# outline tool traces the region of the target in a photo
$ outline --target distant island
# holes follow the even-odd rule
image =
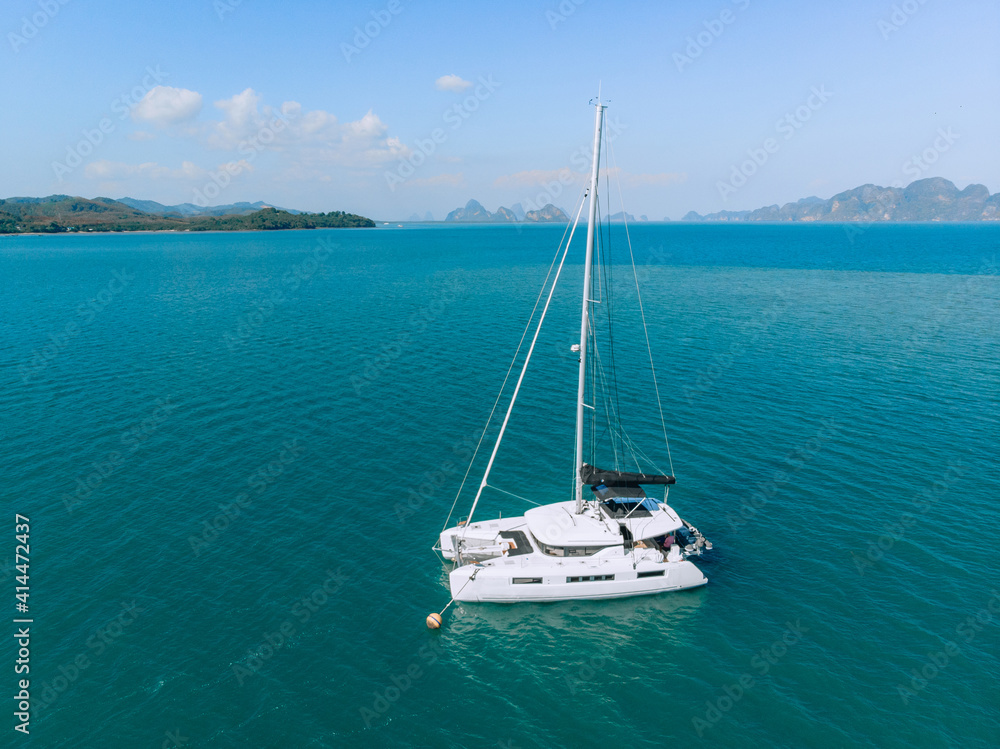
[[[1000,220],[1000,193],[991,195],[985,185],[973,184],[960,191],[951,181],[943,178],[928,178],[913,182],[905,188],[880,186],[868,184],[842,192],[826,200],[813,196],[780,207],[776,204],[750,211],[722,211],[702,216],[692,210],[681,219],[690,222],[774,222],[778,221],[825,222],[854,222],[995,221]]]
[[[540,209],[525,211],[519,202],[509,209],[502,206],[492,213],[485,209],[477,200],[469,200],[465,207],[452,210],[445,218],[445,222],[488,223],[501,223],[530,222],[534,223],[567,222],[569,219],[565,212],[552,204],[548,204]]]
[[[125,198],[118,200],[107,198],[87,199],[62,195],[53,195],[45,198],[11,198],[0,201],[0,234],[154,231],[240,231],[363,227],[374,227],[375,223],[369,218],[339,211],[324,213],[306,213],[280,209],[261,203],[243,203],[204,208],[189,204],[166,206],[155,202]]]

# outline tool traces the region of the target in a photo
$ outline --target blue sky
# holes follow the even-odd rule
[[[438,219],[473,197],[489,208],[548,201],[570,208],[585,176],[581,158],[592,138],[593,114],[588,102],[601,84],[613,136],[613,166],[629,213],[677,219],[689,210],[747,209],[813,195],[825,197],[864,183],[900,184],[935,175],[1000,191],[1000,2],[981,0],[811,3],[757,0],[643,2],[583,0],[489,3],[377,0],[371,3],[241,0],[177,0],[167,4],[114,0],[8,0],[0,11],[3,50],[0,195],[132,196],[167,203],[256,201],[305,210],[348,210],[377,218],[402,219],[429,211]]]

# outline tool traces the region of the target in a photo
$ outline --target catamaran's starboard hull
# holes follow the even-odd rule
[[[693,563],[683,560],[674,562],[642,563],[634,569],[630,562],[621,565],[603,564],[598,567],[585,564],[564,564],[556,571],[546,564],[544,569],[533,570],[519,565],[516,569],[503,566],[464,565],[450,572],[449,580],[452,596],[456,601],[497,603],[546,602],[577,600],[597,600],[649,595],[698,587],[709,581]]]

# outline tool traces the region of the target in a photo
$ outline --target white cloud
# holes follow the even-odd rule
[[[88,164],[85,168],[85,176],[90,179],[119,179],[130,176],[137,170],[138,165],[130,165],[123,162],[114,162],[107,160],[98,160]]]
[[[582,183],[589,175],[573,171],[567,168],[553,170],[529,170],[499,177],[494,182],[494,186],[499,188],[522,187],[532,187],[540,185],[545,185],[554,181],[564,184]]]
[[[240,142],[252,135],[254,130],[258,130],[263,123],[258,107],[261,97],[248,87],[242,92],[227,99],[214,101],[214,107],[223,112],[223,119],[208,124],[207,143],[210,147],[226,150],[236,148]]]
[[[388,127],[370,110],[359,120],[347,123],[341,127],[339,140],[327,154],[336,163],[347,166],[358,167],[377,167],[410,155],[411,151],[399,138],[388,136]]]
[[[262,97],[250,87],[229,98],[214,102],[214,106],[224,113],[224,119],[213,124],[209,139],[209,145],[221,148],[235,148],[243,141],[267,127],[269,121],[275,119],[275,114],[267,107],[263,113],[258,110]]]
[[[241,153],[255,155],[264,150],[286,152],[290,163],[301,162],[323,166],[335,165],[359,168],[375,168],[410,154],[410,150],[399,139],[388,135],[388,128],[373,111],[369,111],[359,120],[342,123],[332,113],[322,110],[303,111],[301,104],[293,101],[286,102],[277,108],[263,104],[263,96],[249,88],[231,98],[215,102],[215,106],[224,113],[224,119],[209,126],[206,142],[211,147],[227,150],[239,149]]]
[[[505,188],[513,188],[543,186],[556,182],[566,185],[588,181],[591,174],[563,168],[555,170],[531,170],[498,177],[494,182],[494,187]],[[684,182],[687,178],[687,173],[632,174],[618,168],[601,171],[601,179],[608,177],[614,181],[619,181],[623,187],[662,186]]]
[[[663,186],[682,183],[686,181],[687,177],[687,173],[674,173],[634,174],[622,171],[617,177],[611,169],[611,179],[620,179],[623,187],[634,187]]]
[[[460,93],[472,87],[472,83],[463,79],[457,75],[452,74],[439,77],[435,82],[435,86],[438,90],[455,92]]]
[[[224,150],[237,150],[252,161],[263,151],[282,152],[285,175],[301,179],[319,178],[329,173],[329,167],[345,167],[361,171],[373,170],[409,156],[412,151],[397,138],[389,135],[387,125],[371,110],[358,120],[341,123],[335,115],[323,110],[304,111],[299,102],[289,101],[278,107],[263,104],[263,96],[249,88],[233,97],[215,102],[215,107],[223,112],[225,118],[209,125],[204,137],[208,146]]]
[[[467,185],[463,173],[446,173],[431,177],[411,179],[404,182],[400,185],[410,188],[417,187],[451,186],[460,187]]]
[[[202,105],[202,97],[199,93],[185,89],[159,85],[150,90],[146,94],[132,110],[132,118],[137,121],[144,121],[149,122],[159,127],[164,127],[192,119],[200,112]]]
[[[85,169],[85,176],[90,179],[119,181],[136,177],[144,177],[155,180],[166,179],[189,180],[205,178],[208,172],[189,161],[184,161],[179,169],[172,169],[153,162],[146,162],[138,164],[131,164],[106,160],[98,160],[88,164]]]
[[[170,122],[176,123],[161,130],[138,129],[128,137],[137,141],[156,140],[151,144],[144,144],[146,161],[139,163],[103,160],[94,161],[81,170],[85,178],[107,185],[118,185],[125,181],[134,193],[159,191],[169,182],[181,189],[201,186],[214,175],[224,171],[243,175],[245,190],[279,182],[298,185],[332,183],[352,196],[381,174],[381,170],[411,156],[411,149],[390,132],[389,126],[371,109],[355,119],[341,120],[331,112],[322,109],[306,110],[300,103],[292,101],[271,105],[252,87],[235,94],[218,100],[195,121],[180,121],[180,107],[164,105],[168,100],[176,103],[180,97],[161,93],[144,102],[134,116],[160,125]],[[169,148],[175,140],[181,142],[192,161],[178,165],[159,148]],[[227,164],[212,169],[212,164],[228,160]],[[166,160],[167,167],[155,159]]]

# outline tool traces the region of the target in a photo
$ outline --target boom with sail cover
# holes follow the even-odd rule
[[[582,483],[592,485],[603,484],[610,486],[667,485],[672,485],[676,483],[675,476],[605,470],[599,469],[584,462],[581,468],[580,474]]]

